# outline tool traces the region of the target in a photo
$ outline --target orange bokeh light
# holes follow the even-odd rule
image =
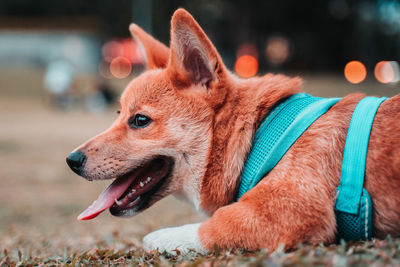
[[[113,59],[110,64],[110,70],[111,74],[117,78],[119,78],[121,79],[126,77],[131,73],[132,69],[131,63],[127,58],[123,57],[117,57]]]
[[[242,77],[247,78],[251,77],[256,75],[258,71],[258,63],[257,59],[253,56],[249,55],[241,55],[237,60],[234,67],[237,74]]]
[[[381,61],[376,64],[374,71],[375,76],[378,81],[382,83],[389,83],[395,80],[395,73],[393,68],[390,62],[388,61]]]
[[[358,61],[351,61],[346,64],[344,71],[345,78],[351,83],[356,84],[360,83],[365,80],[367,73],[366,68],[362,62]]]

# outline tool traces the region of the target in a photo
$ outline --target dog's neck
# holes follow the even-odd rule
[[[240,80],[236,78],[227,86],[228,90],[224,104],[216,112],[214,119],[211,145],[209,153],[208,163],[206,169],[201,185],[200,198],[200,205],[202,210],[209,214],[211,214],[219,208],[233,202],[235,197],[242,169],[252,145],[255,131],[262,120],[268,113],[279,101],[299,92],[300,88],[301,80],[297,78],[292,79],[282,75],[264,75],[266,76],[245,80]]]

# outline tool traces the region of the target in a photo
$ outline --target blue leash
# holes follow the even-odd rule
[[[250,152],[241,175],[241,180],[236,198],[237,200],[245,193],[252,188],[275,167],[286,152],[311,124],[338,102],[341,98],[320,98],[301,93],[290,97],[272,110],[263,120],[255,135],[252,148]],[[363,187],[366,155],[370,131],[377,108],[386,98],[367,97],[360,101],[353,113],[346,141],[343,161],[341,182],[338,188],[338,198],[335,207],[339,236],[347,240],[366,240],[372,237],[372,203],[367,192]],[[356,224],[357,228],[350,226]]]

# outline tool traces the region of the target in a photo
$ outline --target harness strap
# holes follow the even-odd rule
[[[347,240],[369,240],[372,236],[372,202],[368,193],[363,187],[368,146],[370,133],[376,112],[380,105],[386,98],[366,97],[357,104],[352,116],[348,131],[344,149],[340,184],[337,189],[337,199],[335,205],[335,209],[338,237]],[[323,99],[305,94],[296,94],[275,107],[263,120],[255,135],[253,145],[243,169],[238,192],[236,196],[237,200],[245,193],[255,186],[262,178],[272,170],[288,150],[311,124],[327,111],[331,107],[341,99],[337,98]]]
[[[268,116],[264,119],[255,135],[253,146],[248,157],[241,175],[241,181],[236,198],[238,199],[245,193],[252,188],[269,172],[273,169],[287,151],[311,124],[322,115],[331,107],[341,99],[339,98],[330,98],[328,99],[316,97],[301,93],[293,96],[289,98],[271,111]]]
[[[365,97],[357,105],[353,113],[347,135],[344,151],[341,174],[340,184],[338,188],[337,198],[335,206],[336,210],[354,215],[358,214],[363,187],[366,161],[369,139],[372,124],[377,110],[381,103],[388,98]]]

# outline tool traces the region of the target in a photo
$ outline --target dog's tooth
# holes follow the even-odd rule
[[[119,207],[122,203],[122,202],[117,200],[117,198],[115,198],[115,202]]]
[[[142,186],[143,188],[144,184],[141,180],[140,185],[141,188]]]
[[[134,189],[132,189],[131,192],[134,193],[137,191]]]
[[[151,177],[147,177],[147,182],[150,182],[152,178]]]

